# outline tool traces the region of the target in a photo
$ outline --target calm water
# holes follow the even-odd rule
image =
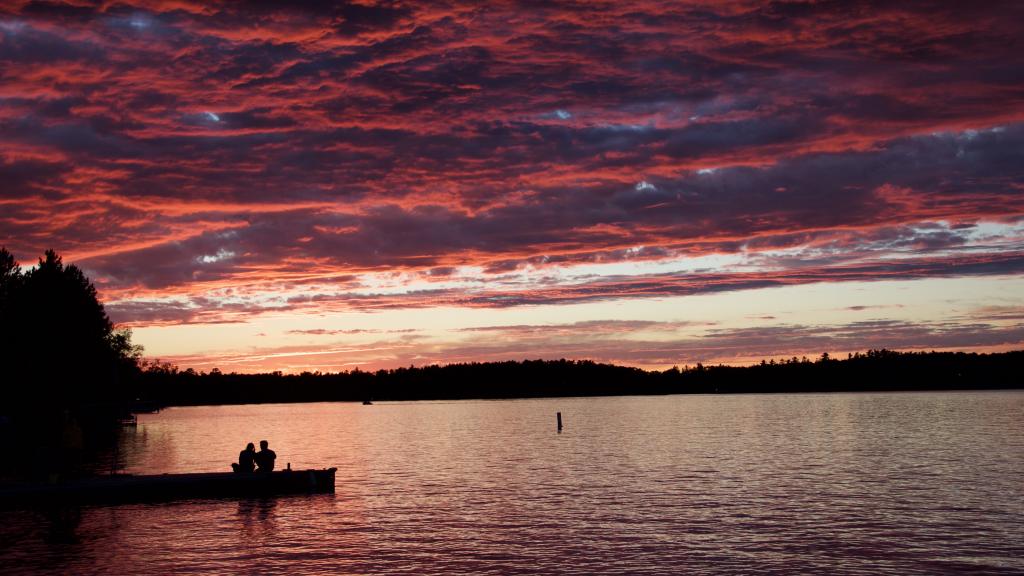
[[[107,573],[488,573],[631,574],[826,573],[847,574],[1024,573],[1024,393],[1020,392],[692,396],[357,404],[314,404],[178,408],[147,416],[121,446],[129,472],[146,473],[226,470],[245,442],[269,439],[282,467],[338,467],[337,494],[257,500],[187,501],[169,504],[82,508],[77,525],[35,512],[5,512],[0,520],[0,572]],[[562,411],[566,426],[561,435],[555,431],[555,411]]]

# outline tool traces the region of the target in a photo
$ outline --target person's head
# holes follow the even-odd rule
[[[261,450],[266,450],[268,447],[268,441],[266,440],[261,440],[260,442],[260,446]]]
[[[246,447],[246,451],[255,451],[255,447],[253,443],[249,442]]]

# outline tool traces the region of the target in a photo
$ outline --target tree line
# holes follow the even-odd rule
[[[116,329],[106,313],[93,284],[79,267],[65,264],[56,252],[48,250],[35,266],[24,271],[7,248],[0,248],[0,348],[3,352],[3,399],[9,416],[33,415],[58,410],[81,410],[84,406],[121,401],[128,396],[140,373],[139,366],[143,348],[132,344],[130,329]]]
[[[0,375],[0,439],[6,448],[7,456],[0,460],[0,474],[67,471],[108,445],[120,419],[127,414],[141,374],[139,366],[143,348],[132,344],[130,331],[116,329],[99,301],[95,287],[79,267],[65,264],[57,253],[49,249],[33,268],[23,269],[6,248],[0,248]]]
[[[147,364],[142,380],[143,396],[159,405],[184,405],[332,401],[531,398],[545,397],[684,394],[989,389],[1020,388],[1024,351],[987,354],[956,352],[899,352],[882,349],[852,354],[843,360],[831,358],[827,353],[813,361],[806,358],[765,361],[754,366],[697,365],[653,371],[583,360],[536,360],[463,363],[379,370],[374,372],[358,370],[334,373],[304,372],[297,374],[270,373],[256,374],[224,373],[216,369],[206,373],[159,363]]]

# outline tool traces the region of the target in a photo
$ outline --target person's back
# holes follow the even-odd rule
[[[260,442],[261,449],[255,456],[255,461],[259,472],[271,472],[274,468],[276,457],[276,453],[268,448],[268,442],[264,440]]]
[[[240,452],[238,463],[231,467],[237,472],[253,472],[255,468],[256,458],[255,445],[249,442],[246,449]]]

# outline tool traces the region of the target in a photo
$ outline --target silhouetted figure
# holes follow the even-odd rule
[[[255,461],[258,468],[257,472],[269,472],[273,470],[276,458],[276,453],[268,448],[268,441],[264,440],[261,440],[260,445],[261,450],[255,455]]]
[[[235,472],[242,473],[249,473],[254,472],[257,454],[253,443],[248,443],[245,449],[239,453],[239,460],[237,464],[232,464],[232,468]]]

